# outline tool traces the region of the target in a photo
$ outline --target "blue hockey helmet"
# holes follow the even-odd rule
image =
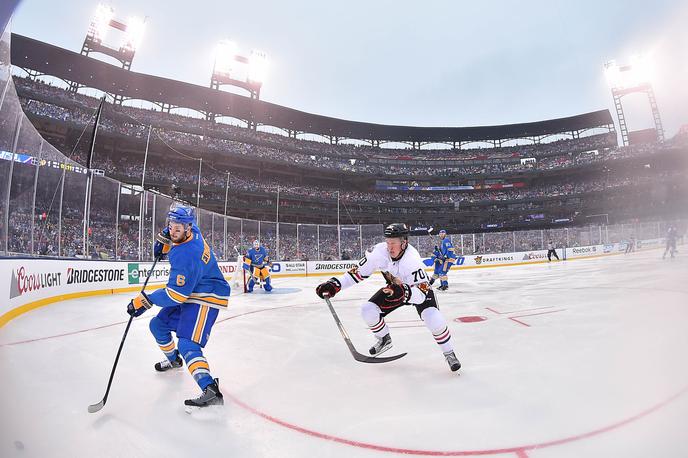
[[[443,229],[439,231],[438,234],[441,235],[447,235],[447,234],[446,230]]]
[[[257,249],[258,248],[260,247],[260,241],[257,239],[256,238],[253,242],[253,247]]]
[[[168,214],[168,222],[172,223],[191,224],[195,223],[195,210],[192,206],[176,203],[171,205]]]

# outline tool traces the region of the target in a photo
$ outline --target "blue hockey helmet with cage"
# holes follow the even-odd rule
[[[195,209],[190,206],[182,204],[175,204],[177,203],[171,205],[168,214],[168,222],[171,223],[191,224],[195,223]]]

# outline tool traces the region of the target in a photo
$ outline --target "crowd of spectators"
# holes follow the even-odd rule
[[[607,175],[602,178],[565,178],[547,183],[537,183],[533,186],[505,187],[497,189],[484,189],[460,191],[354,191],[346,188],[335,189],[331,186],[307,185],[271,178],[256,179],[232,173],[227,181],[227,176],[212,169],[207,169],[201,176],[201,196],[222,202],[227,194],[231,202],[239,194],[249,193],[258,195],[265,194],[275,196],[279,190],[281,197],[296,197],[307,200],[338,201],[350,204],[415,204],[464,205],[472,203],[536,199],[602,191],[609,189],[645,183],[650,180],[664,178],[657,173],[639,173],[635,171],[624,174]],[[148,162],[146,170],[146,183],[175,185],[196,191],[198,183],[198,175],[187,168],[168,163]],[[104,169],[107,175],[124,182],[140,184],[143,171],[143,165],[134,165],[123,159],[116,163],[107,158],[96,163],[98,167]],[[195,193],[187,196],[194,198]],[[227,182],[229,187],[226,194]]]
[[[145,183],[175,185],[181,196],[193,201],[198,183],[198,163],[176,151],[217,152],[218,163],[203,163],[200,181],[202,199],[223,202],[227,191],[230,204],[275,206],[275,196],[279,189],[283,207],[320,211],[337,201],[349,206],[376,206],[378,212],[413,217],[419,212],[413,205],[433,206],[456,211],[514,211],[500,221],[522,221],[529,213],[544,209],[543,198],[553,198],[561,203],[580,195],[649,184],[655,181],[674,179],[683,172],[632,172],[541,180],[512,188],[463,191],[426,191],[388,192],[329,187],[281,179],[249,177],[241,173],[230,173],[228,191],[226,187],[227,177],[219,163],[231,163],[232,158],[257,159],[307,168],[316,174],[319,169],[393,177],[431,174],[436,177],[455,177],[564,169],[601,162],[612,165],[615,160],[654,155],[688,143],[688,131],[663,145],[639,145],[617,148],[614,132],[541,144],[475,149],[408,150],[308,141],[159,111],[107,105],[100,124],[102,132],[145,140],[151,125],[151,142],[159,152],[163,147],[170,155],[164,164],[152,154],[146,168]],[[248,248],[252,240],[259,237],[275,258],[294,260],[357,258],[381,239],[381,225],[344,227],[305,225],[297,232],[295,224],[280,226],[279,237],[274,222],[225,231],[221,225],[210,225],[201,217],[201,228],[219,259],[230,260]],[[62,204],[54,204],[54,192],[36,192],[34,208],[11,200],[8,231],[8,248],[11,252],[51,256],[84,257],[84,200],[78,192],[65,194]],[[89,256],[113,259],[148,259],[155,229],[149,219],[140,227],[138,220],[123,218],[113,206],[92,204],[87,232]],[[572,246],[603,242],[598,229],[559,229],[453,235],[457,251],[466,254],[542,249],[550,239],[556,246]],[[84,128],[93,122],[98,100],[28,79],[15,79],[23,108],[27,113]],[[109,155],[97,149],[93,167],[104,170],[106,175],[124,182],[140,184],[143,173],[143,156],[139,162],[127,156]],[[84,141],[70,149],[71,159],[84,163],[89,142]],[[432,237],[415,237],[414,242],[425,255],[430,253],[435,242]],[[615,234],[608,241],[620,241]]]
[[[342,226],[338,237],[337,225],[310,225],[300,228],[298,235],[286,225],[281,225],[278,249],[276,225],[264,222],[260,231],[227,230],[226,238],[223,230],[215,231],[201,229],[219,260],[233,260],[248,249],[254,239],[259,239],[268,250],[273,259],[285,261],[302,260],[338,260],[341,246],[341,259],[356,259],[382,239],[382,225],[354,226]],[[465,255],[542,250],[550,240],[559,248],[605,243],[622,242],[632,236],[640,238],[653,238],[662,236],[659,223],[636,223],[621,225],[498,232],[486,232],[471,234],[454,234],[450,236],[459,254]],[[17,211],[10,214],[10,233],[8,249],[12,253],[45,256],[84,257],[83,219],[73,217],[81,210],[75,209],[65,213],[60,224],[47,223],[38,215],[34,215],[33,227],[34,241],[31,251],[31,214]],[[153,232],[152,228],[144,228],[141,239],[143,252],[139,256],[139,222],[117,222],[115,215],[97,208],[91,208],[92,221],[88,229],[89,257],[103,259],[118,259],[127,260],[150,259]],[[424,256],[428,256],[437,242],[434,236],[412,236],[411,241]]]
[[[380,176],[408,176],[431,175],[437,177],[454,177],[498,174],[559,169],[659,152],[663,148],[640,146],[615,148],[615,136],[613,132],[575,139],[569,139],[540,144],[507,146],[486,149],[414,150],[379,148],[325,143],[291,138],[219,123],[212,123],[206,120],[139,108],[107,106],[101,119],[101,130],[143,140],[147,136],[149,124],[153,126],[152,140],[170,149],[197,150],[201,152],[214,151],[220,153],[220,158],[227,160],[233,157],[255,158],[302,167]],[[82,126],[93,121],[94,99],[78,94],[71,99],[65,96],[64,90],[26,79],[16,79],[23,106],[28,113]]]

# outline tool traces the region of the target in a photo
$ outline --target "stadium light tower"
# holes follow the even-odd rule
[[[623,96],[633,93],[645,93],[648,98],[654,120],[656,137],[660,141],[664,141],[664,132],[660,115],[651,83],[651,72],[652,68],[648,59],[641,56],[632,56],[630,64],[624,65],[618,65],[614,59],[605,64],[605,74],[612,93],[622,136],[623,145],[629,145],[629,134],[626,123],[623,109],[622,100]]]
[[[249,92],[251,99],[258,100],[265,77],[267,68],[267,54],[253,49],[248,57],[239,54],[236,43],[229,40],[221,40],[215,48],[215,57],[210,84],[211,89],[220,90],[221,86],[226,85],[242,88]],[[206,115],[208,120],[214,120],[216,115],[208,111]],[[240,73],[246,76],[244,78],[240,77]]]
[[[120,62],[124,70],[130,70],[135,53],[141,42],[145,26],[145,19],[137,17],[131,17],[125,22],[114,19],[114,10],[110,6],[99,4],[91,21],[80,54],[87,56],[91,53],[101,53],[114,58]],[[111,28],[121,31],[124,35],[119,45],[115,47],[105,44],[105,38]],[[80,84],[72,82],[69,90],[74,93],[79,89]],[[123,96],[116,94],[111,94],[115,99],[115,103],[122,104]]]

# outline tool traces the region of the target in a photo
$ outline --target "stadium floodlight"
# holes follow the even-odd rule
[[[101,43],[103,40],[108,30],[110,22],[114,15],[114,10],[109,5],[99,4],[96,9],[96,11],[91,21],[87,34],[91,37],[94,42]]]
[[[134,51],[138,49],[142,39],[145,27],[145,19],[133,16],[129,18],[126,25],[125,35],[122,44],[122,49],[129,51]]]
[[[605,75],[612,92],[621,134],[623,145],[629,145],[629,133],[623,108],[622,99],[626,95],[634,93],[645,93],[648,98],[655,126],[656,137],[659,142],[664,141],[664,131],[652,84],[652,72],[653,66],[649,55],[633,55],[630,59],[630,64],[620,65],[612,59],[605,64]]]
[[[215,66],[214,70],[216,74],[228,75],[233,71],[234,67],[235,57],[236,57],[238,48],[236,43],[230,40],[222,40],[217,45],[215,49]]]
[[[267,57],[266,53],[258,50],[252,50],[249,58],[248,81],[251,82],[261,84],[264,82],[266,76],[267,70]]]
[[[605,73],[608,83],[612,89],[620,90],[634,88],[650,83],[652,66],[648,57],[644,55],[635,55],[631,57],[631,64],[619,66],[615,60],[608,61],[605,65]]]

